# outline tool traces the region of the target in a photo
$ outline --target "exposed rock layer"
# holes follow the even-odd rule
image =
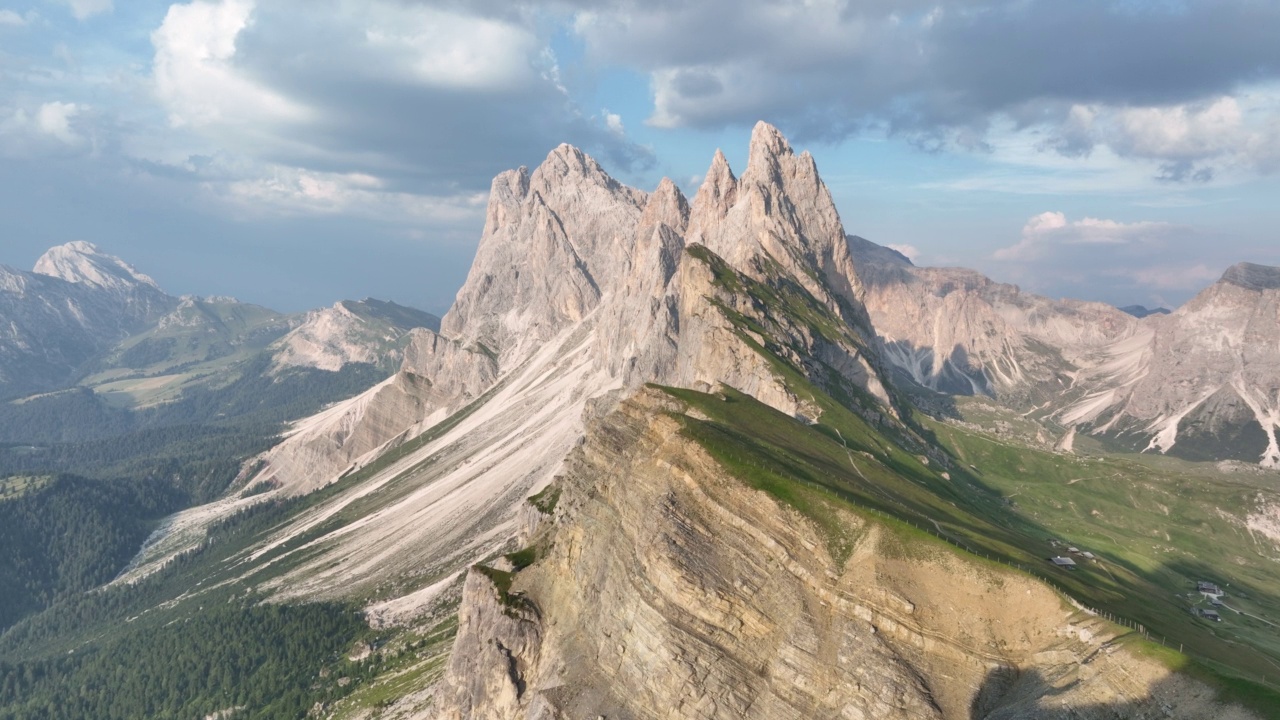
[[[559,482],[560,500],[540,542],[550,550],[502,593],[478,570],[468,575],[455,650],[436,714],[444,718],[797,718],[828,717],[894,719],[1200,717],[1246,718],[1245,711],[1217,706],[1213,691],[1115,645],[1108,624],[1075,609],[1041,583],[1000,567],[957,556],[949,546],[901,537],[873,521],[848,514],[847,525],[857,538],[853,554],[842,566],[831,559],[817,530],[791,509],[731,478],[679,431],[680,423],[666,415],[680,408],[658,391],[648,391],[594,424]]]
[[[864,239],[850,238],[866,293],[864,297],[886,359],[914,383],[948,394],[989,394],[1022,411],[1034,410],[1060,423],[1119,438],[1136,449],[1175,453],[1196,459],[1242,459],[1274,468],[1280,465],[1280,268],[1243,263],[1226,270],[1222,279],[1173,312],[1136,317],[1106,305],[1068,300],[1054,301],[988,279],[973,271],[955,268],[919,268]]]

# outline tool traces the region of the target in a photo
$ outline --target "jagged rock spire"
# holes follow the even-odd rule
[[[796,155],[783,135],[773,126],[760,121],[753,130],[748,165],[740,179],[735,179],[722,153],[718,152],[694,201],[686,241],[703,244],[734,266],[750,273],[758,257],[769,258],[793,274],[816,297],[828,299],[833,307],[839,305],[858,306],[861,293],[838,212],[811,156],[807,152]],[[863,324],[863,317],[849,319]],[[833,291],[841,300],[829,297]]]

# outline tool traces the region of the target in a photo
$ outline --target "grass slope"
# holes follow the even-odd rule
[[[925,419],[911,427],[869,420],[866,397],[814,362],[804,360],[762,320],[726,311],[742,339],[768,359],[789,390],[822,411],[815,424],[789,417],[727,387],[715,395],[666,387],[666,391],[699,412],[680,416],[686,432],[736,476],[801,511],[825,533],[833,559],[847,558],[851,543],[832,508],[885,514],[981,557],[1001,562],[1047,580],[1081,602],[1144,629],[1155,644],[1148,651],[1162,652],[1162,644],[1187,651],[1168,653],[1169,665],[1209,681],[1225,698],[1244,702],[1269,717],[1280,717],[1280,634],[1271,622],[1280,622],[1280,581],[1274,569],[1275,546],[1260,541],[1233,521],[1253,506],[1259,487],[1163,458],[1160,466],[1121,455],[1087,459],[1036,450],[960,427]],[[809,303],[799,315],[789,310],[797,301],[778,292],[772,279],[760,282],[736,272],[706,257],[722,289],[770,303],[771,312],[802,318],[815,336],[845,331],[826,308]],[[1225,610],[1221,625],[1192,617],[1192,607],[1206,602],[1194,592],[1197,578],[1228,585],[1229,601],[1249,616]],[[1100,562],[1082,562],[1077,572],[1058,571],[1046,558],[1065,553],[1068,544],[1098,553]],[[931,462],[916,450],[923,436],[950,455]],[[1051,538],[1065,541],[1061,549],[1050,544]]]

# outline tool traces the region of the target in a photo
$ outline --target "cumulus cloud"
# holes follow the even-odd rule
[[[29,157],[43,152],[58,156],[81,153],[86,145],[85,138],[77,129],[76,124],[84,124],[77,118],[86,110],[84,106],[69,102],[51,101],[35,106],[14,108],[7,117],[0,118],[0,155],[12,157]]]
[[[514,165],[535,163],[560,142],[571,141],[623,171],[652,165],[653,152],[628,140],[620,116],[583,114],[561,82],[556,56],[549,51],[546,25],[528,13],[455,3],[406,3],[395,0],[329,0],[258,3],[253,0],[196,0],[171,6],[161,26],[152,34],[154,87],[174,126],[191,132],[193,153],[219,152],[242,155],[248,168],[292,168],[308,177],[372,177],[381,184],[367,192],[448,198],[486,190],[493,175]],[[246,177],[241,190],[279,186],[273,177]]]
[[[647,122],[661,128],[747,126],[762,117],[783,125],[800,140],[836,140],[865,132],[898,134],[929,150],[959,148],[982,152],[991,148],[993,127],[1009,121],[1018,132],[1052,133],[1040,148],[1077,158],[1107,144],[1117,155],[1151,163],[1166,180],[1209,180],[1215,174],[1208,163],[1230,158],[1255,171],[1270,172],[1280,165],[1273,150],[1261,161],[1248,161],[1247,153],[1274,148],[1280,107],[1264,107],[1257,97],[1280,77],[1280,5],[1240,0],[1229,2],[1130,3],[1126,2],[1066,3],[1049,0],[954,0],[939,2],[842,2],[777,3],[772,0],[713,0],[697,3],[651,3],[638,0],[611,0],[576,14],[574,28],[596,62],[620,64],[649,73],[654,109]]]
[[[234,64],[237,37],[248,26],[255,3],[251,0],[221,0],[217,2],[198,0],[189,4],[175,4],[170,7],[160,27],[150,36],[155,50],[153,70],[157,93],[169,109],[170,122],[175,125],[249,124],[276,121],[304,121],[309,111],[298,103],[256,82]]]
[[[43,103],[36,113],[34,120],[35,127],[42,133],[57,139],[66,144],[75,144],[81,139],[71,128],[71,119],[80,111],[75,103],[55,102]]]
[[[1087,217],[1070,222],[1063,212],[1047,211],[1030,218],[1023,227],[1020,241],[1014,245],[997,250],[992,256],[998,260],[1030,260],[1042,257],[1055,247],[1075,245],[1127,245],[1152,241],[1162,234],[1175,230],[1174,226],[1168,223],[1145,221],[1129,223]]]
[[[1064,212],[1047,211],[1026,220],[1017,243],[996,251],[988,261],[977,263],[994,277],[1015,282],[1033,291],[1056,297],[1085,297],[1123,305],[1138,302],[1161,305],[1186,298],[1218,279],[1223,269],[1238,260],[1230,243],[1217,242],[1203,229],[1161,221],[1126,222],[1095,218],[1070,219]],[[1189,258],[1180,263],[1176,258]]]
[[[1215,178],[1215,167],[1245,168],[1265,173],[1275,171],[1280,157],[1280,92],[1267,87],[1242,98],[1221,96],[1191,103],[1145,107],[1118,107],[1073,105],[1064,120],[1044,144],[1067,156],[1088,155],[1096,146],[1105,146],[1120,156],[1154,161],[1157,167],[1157,180],[1177,182],[1207,182]]]
[[[605,126],[612,132],[619,135],[625,135],[625,128],[620,114],[612,113],[607,108],[602,110],[602,115],[604,119]]]

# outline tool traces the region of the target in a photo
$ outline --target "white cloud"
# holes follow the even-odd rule
[[[0,26],[5,26],[22,27],[28,25],[28,17],[25,17],[12,10],[6,9],[0,9]]]
[[[82,21],[97,15],[112,12],[114,8],[112,0],[64,0],[64,2],[70,9],[75,18]]]
[[[994,259],[1008,261],[1025,261],[1039,259],[1056,247],[1074,245],[1125,245],[1155,238],[1175,227],[1168,223],[1147,221],[1128,223],[1087,217],[1076,221],[1069,221],[1063,212],[1047,211],[1032,217],[1024,225],[1019,243],[997,250],[993,255]]]
[[[1060,125],[1051,129],[1051,137],[1044,145],[1069,156],[1084,156],[1101,146],[1121,157],[1155,162],[1160,180],[1205,182],[1214,179],[1220,170],[1243,170],[1267,174],[1280,169],[1280,88],[1273,86],[1254,86],[1235,95],[1225,95],[1198,102],[1151,106],[1073,105]]]
[[[898,252],[906,257],[914,263],[921,257],[921,253],[915,246],[908,244],[889,244],[887,247]]]
[[[622,120],[619,114],[612,113],[607,109],[603,109],[602,114],[606,127],[612,132],[619,135],[625,135],[625,128]]]
[[[42,133],[55,138],[69,145],[78,143],[81,139],[71,128],[70,120],[81,110],[75,103],[55,102],[43,103],[36,113],[34,120],[35,127]]]
[[[986,260],[969,259],[994,278],[1015,282],[1034,292],[1055,297],[1081,297],[1124,305],[1138,302],[1174,305],[1216,280],[1225,267],[1238,260],[1238,247],[1226,238],[1203,228],[1158,221],[1127,222],[1095,218],[1072,219],[1064,213],[1051,211],[1034,215],[1023,224],[1020,242],[997,251]]]
[[[263,169],[253,178],[208,185],[208,189],[250,213],[274,215],[321,214],[343,214],[382,220],[392,219],[440,223],[479,222],[483,216],[487,195],[482,193],[465,193],[442,197],[391,191],[382,179],[363,173],[329,173],[273,164]]]
[[[382,3],[375,3],[365,7],[361,14],[367,25],[364,36],[371,49],[383,59],[383,67],[391,70],[404,69],[412,77],[429,86],[489,90],[513,88],[530,81],[533,69],[528,59],[539,52],[538,38],[525,28],[499,20],[462,14],[438,8]]]
[[[170,123],[176,126],[190,125],[195,126],[220,124],[241,125],[277,121],[303,121],[309,116],[307,108],[241,74],[234,62],[237,36],[250,24],[255,4],[253,0],[222,0],[215,2],[197,0],[188,4],[171,4],[161,26],[150,35],[155,51],[153,70],[156,91],[169,110]]]

